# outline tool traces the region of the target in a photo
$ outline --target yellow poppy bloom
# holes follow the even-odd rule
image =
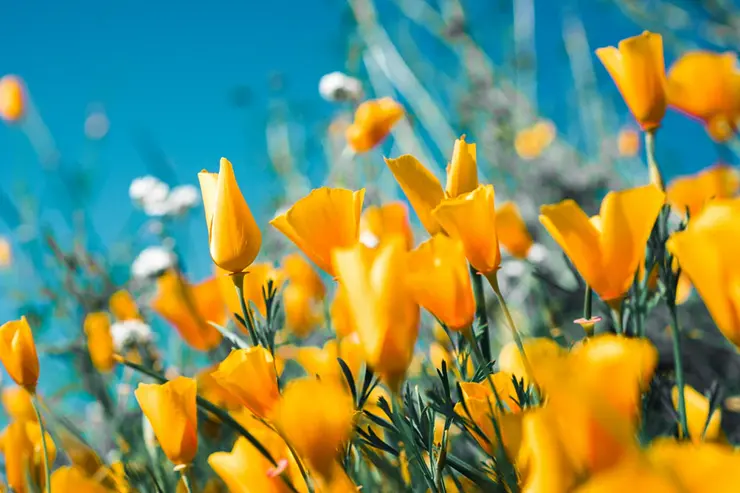
[[[19,386],[12,386],[2,388],[1,400],[4,408],[9,417],[15,420],[37,421],[31,398],[31,394],[25,389]]]
[[[461,403],[456,404],[455,411],[464,421],[472,421],[483,436],[478,433],[472,434],[482,448],[490,455],[495,455],[498,442],[498,437],[495,429],[493,419],[497,422],[503,441],[503,446],[509,458],[516,459],[521,442],[521,409],[517,401],[517,396],[511,374],[499,372],[488,377],[490,381],[478,383],[466,382],[460,383],[462,394],[461,398],[465,405]],[[492,386],[496,391],[495,395]]]
[[[452,158],[447,166],[446,173],[446,196],[451,197],[455,197],[474,191],[478,186],[478,176],[476,143],[466,143],[464,135],[455,141]]]
[[[698,215],[690,220],[686,230],[675,233],[668,241],[666,245],[669,251],[677,257],[681,269],[689,278],[704,302],[718,327],[728,340],[740,347],[740,296],[740,269],[735,261],[736,255],[735,247],[740,241],[740,224],[738,220],[740,213],[740,200],[732,199],[711,201]]]
[[[635,157],[638,153],[640,149],[640,134],[634,128],[627,127],[620,130],[617,139],[617,146],[620,157]]]
[[[417,302],[445,324],[451,330],[460,331],[470,328],[475,317],[475,304],[470,276],[462,243],[439,233],[408,254],[409,271],[409,284]]]
[[[261,233],[236,180],[231,162],[221,157],[219,173],[211,173],[204,170],[198,174],[204,206],[208,231],[210,254],[215,264],[227,271],[236,273],[244,271],[252,264],[260,250],[262,240]]]
[[[330,308],[331,327],[339,338],[345,337],[355,332],[356,328],[350,306],[346,290],[340,281],[337,286]]]
[[[20,320],[8,321],[0,327],[0,360],[11,378],[19,385],[26,389],[29,393],[34,394],[39,376],[39,362],[31,328],[24,315]]]
[[[330,380],[344,384],[346,383],[345,377],[336,358],[341,358],[347,365],[355,379],[359,379],[363,358],[362,348],[358,336],[354,335],[342,339],[338,342],[334,340],[327,341],[322,348],[308,346],[297,348],[295,352],[295,359],[304,369],[309,376],[315,376],[323,380]]]
[[[464,137],[455,141],[452,160],[447,166],[447,187],[446,192],[438,179],[412,155],[404,155],[396,159],[385,159],[386,164],[393,174],[395,178],[427,232],[432,236],[443,231],[442,227],[432,213],[445,197],[452,198],[472,192],[478,186],[477,175],[477,161],[475,144],[466,143]]]
[[[106,312],[92,312],[86,316],[83,324],[85,333],[87,337],[87,344],[89,353],[93,364],[98,371],[105,372],[109,372],[115,366],[114,355],[114,347],[112,335],[110,329],[110,318]]]
[[[226,308],[216,278],[210,278],[192,286],[180,274],[174,271],[169,271],[158,279],[158,292],[155,298],[151,303],[151,308],[174,327],[186,343],[195,349],[202,351],[206,351],[219,345],[222,339],[222,334],[207,322],[213,322],[222,326],[226,323]]]
[[[654,184],[621,191],[608,193],[602,202],[599,216],[590,220],[575,202],[569,199],[554,205],[541,206],[540,221],[570,259],[587,284],[606,302],[619,302],[631,285],[640,263],[644,259],[646,243],[666,197]]]
[[[473,191],[457,197],[443,200],[433,211],[433,216],[451,237],[459,240],[463,245],[466,257],[472,266],[479,272],[483,274],[492,274],[498,270],[501,260],[496,224],[496,212],[494,206],[494,189],[492,185],[481,185]]]
[[[382,142],[391,131],[393,127],[404,115],[404,110],[402,106],[391,98],[386,97],[380,99],[364,101],[356,109],[353,123],[347,128],[345,133],[348,146],[357,153],[367,152]]]
[[[308,290],[309,294],[312,299],[322,301],[326,293],[326,289],[320,276],[310,263],[300,253],[295,253],[284,256],[281,263],[281,269],[290,283],[299,285]]]
[[[196,397],[197,393],[197,385],[195,380],[187,377],[178,377],[164,384],[148,384],[140,383],[134,393],[137,400],[144,414],[150,423],[163,452],[175,466],[182,466],[189,465],[193,460],[196,454],[198,446]]]
[[[97,481],[87,476],[85,472],[74,466],[62,466],[54,471],[51,477],[51,490],[60,493],[108,493],[110,490]]]
[[[512,202],[503,202],[496,210],[496,229],[500,245],[514,257],[521,259],[526,259],[533,242],[532,236],[529,232],[516,204]]]
[[[5,458],[6,477],[8,486],[18,493],[25,493],[32,491],[27,482],[27,477],[36,485],[43,489],[45,478],[43,464],[44,458],[41,432],[38,423],[27,421],[12,421],[2,433],[2,446]],[[57,451],[56,447],[48,431],[45,435],[50,465],[55,461]]]
[[[563,357],[568,353],[558,343],[551,339],[547,338],[530,338],[523,341],[524,352],[528,361],[547,361],[556,358]],[[525,389],[532,383],[527,372],[520,352],[513,341],[506,344],[501,350],[497,359],[500,371],[512,374],[519,380],[523,381]],[[537,366],[531,369],[536,370]],[[533,378],[538,378],[535,374]]]
[[[374,250],[359,244],[349,249],[335,250],[334,255],[334,267],[347,295],[347,299],[358,334],[365,350],[365,360],[374,370],[383,376],[391,387],[397,390],[411,361],[419,327],[419,308],[414,300],[408,284],[408,275],[405,246],[402,237],[394,237]]]
[[[7,75],[0,78],[0,117],[7,122],[13,123],[19,121],[25,115],[26,105],[25,86],[22,80],[18,77],[14,75]]]
[[[668,202],[680,216],[685,216],[687,208],[691,218],[695,217],[710,200],[730,198],[735,197],[740,189],[740,172],[733,166],[722,164],[718,164],[705,169],[694,175],[675,178],[669,183],[666,193]]]
[[[409,221],[407,207],[403,202],[391,202],[380,206],[372,206],[367,208],[363,213],[360,220],[360,241],[368,246],[374,246],[388,238],[389,236],[400,235],[406,239],[407,250],[413,247],[413,233]]]
[[[725,440],[721,425],[722,411],[718,408],[713,410],[711,417],[709,419],[710,404],[708,398],[701,394],[689,385],[684,385],[684,393],[687,417],[688,430],[691,441],[695,443],[699,443],[703,441],[723,441]],[[672,391],[672,399],[674,408],[678,409],[678,401],[679,393],[678,389],[675,385]]]
[[[305,378],[291,381],[285,388],[276,413],[276,423],[302,459],[306,460],[312,469],[321,476],[331,476],[341,447],[351,436],[353,430],[355,409],[351,397],[343,387],[331,381],[321,381],[314,378]]]
[[[260,346],[245,349],[234,350],[219,365],[217,370],[211,374],[213,378],[244,405],[257,415],[265,418],[270,415],[279,397],[276,368],[274,358],[268,350]]]
[[[236,397],[223,386],[214,378],[213,373],[217,371],[219,365],[214,365],[199,371],[195,378],[196,379],[198,395],[222,408],[231,410],[240,408],[242,405],[241,400]]]
[[[324,187],[314,190],[307,196],[299,200],[285,213],[273,219],[270,223],[287,237],[320,268],[331,275],[334,275],[331,260],[332,250],[349,247],[358,242],[360,217],[365,190],[353,191],[344,189]]]
[[[667,99],[666,92],[666,79],[662,36],[646,31],[639,35],[622,40],[616,48],[612,46],[597,49],[596,54],[611,76],[630,110],[637,121],[645,132],[659,127],[666,110]]]
[[[127,291],[122,289],[115,292],[109,299],[109,309],[117,321],[140,320],[141,318],[140,312],[136,303],[132,295]]]
[[[704,122],[709,134],[714,140],[722,142],[731,138],[736,129],[736,121],[740,114],[740,72],[737,68],[737,57],[735,53],[716,53],[708,51],[698,50],[684,53],[671,67],[668,73],[668,101],[671,106],[692,117]]]

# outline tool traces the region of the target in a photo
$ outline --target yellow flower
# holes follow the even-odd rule
[[[373,246],[385,240],[390,236],[397,235],[403,236],[406,240],[406,245],[407,249],[413,248],[413,233],[409,221],[407,207],[403,202],[392,202],[379,206],[370,206],[363,213],[360,220],[360,241],[369,246]]]
[[[312,378],[304,378],[291,381],[286,387],[276,413],[276,423],[301,458],[306,460],[312,469],[321,476],[331,476],[341,447],[352,435],[355,411],[351,397],[342,386],[330,381],[322,381]]]
[[[136,302],[130,293],[125,290],[118,290],[109,298],[109,309],[117,321],[137,320],[142,319]]]
[[[175,466],[187,465],[192,462],[196,454],[198,446],[196,398],[197,390],[196,380],[186,377],[178,377],[162,385],[140,383],[134,394],[144,414],[150,423],[163,452]]]
[[[241,401],[241,403],[257,415],[261,417],[269,417],[279,397],[275,362],[271,353],[266,349],[260,346],[247,349],[233,350],[226,359],[219,364],[218,370],[212,373],[213,378],[224,388]]]
[[[723,164],[718,164],[705,169],[694,175],[676,178],[670,182],[667,188],[667,200],[679,215],[685,216],[687,208],[691,218],[695,217],[710,200],[732,198],[740,191],[740,174],[735,167]]]
[[[347,381],[336,358],[341,358],[347,365],[355,379],[359,378],[361,368],[363,361],[362,347],[356,334],[342,339],[338,342],[334,340],[327,341],[322,348],[311,346],[296,348],[295,359],[304,369],[309,376],[315,376],[323,380],[332,380],[343,384]]]
[[[735,262],[736,254],[736,247],[740,242],[740,224],[737,219],[740,214],[740,200],[733,199],[711,201],[698,215],[690,220],[686,230],[676,233],[669,239],[666,245],[669,251],[677,257],[682,272],[686,273],[704,302],[718,327],[728,340],[740,347],[740,266]]]
[[[687,416],[688,431],[692,442],[697,443],[704,441],[724,441],[724,435],[721,426],[721,421],[722,413],[721,409],[714,409],[709,419],[710,403],[708,398],[698,392],[692,386],[684,385],[684,393]],[[678,387],[674,386],[672,390],[672,399],[674,408],[678,409],[678,402],[679,392]]]
[[[666,110],[667,99],[666,92],[666,79],[662,37],[658,34],[645,31],[640,35],[621,40],[617,48],[611,46],[597,49],[596,54],[607,70],[617,86],[625,102],[643,130],[648,131],[659,127]]]
[[[222,408],[231,410],[240,408],[242,405],[241,400],[236,397],[223,386],[214,378],[213,373],[217,371],[218,365],[214,365],[201,370],[196,376],[197,387],[198,395]]]
[[[494,206],[494,189],[492,185],[481,185],[473,191],[457,197],[443,200],[433,211],[433,216],[450,236],[461,241],[467,258],[471,265],[479,272],[483,274],[488,274],[496,272],[500,265],[501,258],[496,227],[496,212]]]
[[[82,470],[74,466],[63,466],[54,471],[51,477],[51,490],[61,493],[106,493],[111,490],[105,487],[97,481],[88,477]]]
[[[332,251],[338,248],[352,247],[358,241],[360,217],[365,190],[354,191],[343,189],[325,187],[314,190],[307,196],[299,200],[285,213],[273,219],[270,223],[294,243],[320,268],[331,275],[334,275],[331,260]]]
[[[715,53],[707,51],[697,50],[685,53],[673,64],[668,73],[668,101],[671,106],[686,114],[703,122],[712,138],[721,142],[730,139],[736,128],[736,121],[740,114],[740,72],[737,68],[737,57],[735,53]]]
[[[345,291],[352,316],[365,352],[365,361],[379,374],[383,376],[391,387],[397,390],[411,361],[419,326],[419,309],[409,288],[405,246],[401,237],[396,236],[373,250],[360,244],[334,252],[334,266]]]
[[[17,386],[3,388],[1,397],[3,406],[9,417],[15,420],[20,420],[35,421],[37,420],[29,392],[22,387]]]
[[[98,371],[104,372],[108,372],[115,367],[113,338],[110,329],[110,320],[107,312],[92,312],[85,317],[84,324],[84,330],[87,337],[87,344],[89,353],[93,364]]]
[[[281,266],[283,272],[290,283],[302,286],[305,289],[307,289],[311,298],[320,301],[324,299],[326,292],[324,284],[320,276],[308,261],[299,253],[295,253],[284,256],[282,261]]]
[[[219,173],[210,173],[204,170],[198,174],[204,206],[209,237],[209,250],[214,263],[226,271],[237,273],[243,271],[251,265],[259,252],[262,240],[260,231],[248,205],[244,198],[236,180],[231,162],[221,157]]]
[[[7,75],[0,78],[0,117],[7,122],[13,123],[18,121],[25,115],[26,107],[25,85],[21,79],[14,75]]]
[[[20,320],[8,321],[0,327],[0,360],[11,378],[19,385],[26,389],[29,393],[34,394],[39,376],[39,362],[31,328],[24,315]]]
[[[333,301],[330,306],[331,327],[339,338],[345,337],[355,332],[356,328],[346,292],[340,281],[337,285]]]
[[[266,305],[264,293],[266,292],[268,281],[272,280],[275,289],[279,289],[283,281],[283,277],[281,271],[274,267],[273,263],[266,262],[252,264],[244,275],[243,286],[244,299],[249,308],[251,302],[255,306],[262,317],[266,317]],[[236,289],[231,275],[216,266],[215,271],[215,275],[218,282],[219,289],[230,314],[237,314],[242,316],[241,307]],[[242,330],[247,330],[243,326]]]
[[[158,292],[156,297],[151,303],[151,308],[163,318],[173,325],[186,343],[195,349],[202,351],[207,351],[219,345],[222,339],[222,334],[207,322],[213,322],[222,326],[226,323],[226,308],[216,278],[211,278],[191,286],[180,274],[174,271],[169,271],[158,279]]]
[[[466,382],[460,383],[462,394],[461,399],[464,403],[455,404],[455,412],[465,421],[472,421],[481,433],[471,433],[488,455],[495,455],[499,440],[494,423],[494,419],[500,431],[503,442],[503,447],[509,458],[516,459],[521,441],[521,408],[518,404],[516,390],[513,384],[512,375],[504,372],[498,372],[488,377],[490,381],[478,383]]]
[[[617,144],[619,155],[623,157],[635,157],[638,153],[640,149],[640,134],[634,129],[630,127],[625,127],[619,131],[617,139]]]
[[[516,460],[522,479],[522,493],[536,493],[543,492],[564,493],[570,491],[577,481],[576,471],[565,453],[557,428],[557,418],[552,409],[545,407],[522,414],[522,442],[519,454]]]
[[[540,121],[531,127],[523,129],[517,133],[514,143],[515,149],[520,158],[527,160],[531,160],[539,157],[546,148],[551,144],[554,139],[557,131],[551,121]]]
[[[323,307],[321,303],[311,297],[309,290],[300,285],[291,283],[283,290],[282,297],[282,303],[284,307],[285,315],[285,328],[299,338],[304,338],[310,335],[313,331],[323,320]]]
[[[608,193],[602,202],[599,216],[590,220],[575,202],[569,199],[554,205],[548,205],[541,208],[540,221],[568,256],[585,281],[604,301],[617,303],[631,286],[640,263],[644,258],[646,244],[666,196],[655,186],[647,185],[622,191]]]
[[[430,312],[452,330],[459,331],[470,328],[475,317],[475,304],[469,272],[462,244],[440,233],[408,253],[409,271],[409,284],[417,302]]]
[[[348,146],[357,153],[367,152],[379,144],[389,134],[393,127],[404,115],[404,110],[402,106],[391,98],[386,97],[378,99],[365,101],[358,106],[355,112],[354,122],[347,128],[345,133]]]
[[[478,186],[476,144],[466,143],[464,134],[454,144],[452,159],[448,165],[446,171],[447,178],[446,183],[446,196],[451,197],[455,197],[474,191]]]
[[[12,421],[2,434],[2,445],[5,458],[6,476],[8,486],[18,493],[24,493],[35,490],[29,487],[26,478],[29,477],[34,484],[43,488],[45,481],[43,466],[44,457],[41,432],[38,423],[27,421]],[[49,463],[53,464],[56,457],[56,447],[48,431],[45,436],[48,451]]]
[[[424,227],[432,236],[443,231],[442,227],[432,213],[445,197],[452,198],[472,192],[477,187],[476,145],[466,143],[463,136],[455,142],[452,160],[447,167],[447,191],[444,190],[439,180],[412,155],[404,155],[396,159],[385,159],[385,161]]]
[[[501,350],[497,360],[500,371],[510,373],[519,380],[523,381],[525,389],[532,383],[526,370],[521,354],[516,345],[513,341],[506,344]],[[532,338],[523,340],[524,351],[528,361],[545,361],[560,357],[564,357],[567,353],[558,343],[551,339],[547,338]],[[535,374],[533,378],[538,378]],[[531,369],[535,370],[536,366]]]
[[[533,240],[522,217],[516,204],[512,202],[503,202],[496,210],[496,227],[499,243],[514,257],[522,259],[526,259],[533,242]]]

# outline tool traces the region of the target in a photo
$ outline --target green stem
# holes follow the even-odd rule
[[[503,311],[513,338],[522,358],[522,362],[528,378],[531,383],[536,384],[531,366],[526,355],[521,337],[517,329],[514,321],[499,287],[495,272],[486,276],[494,292]]]
[[[583,318],[586,320],[590,320],[592,317],[592,313],[593,293],[592,288],[588,285],[586,285],[584,296]]]
[[[471,265],[470,270],[476,306],[476,316],[479,327],[483,330],[480,341],[482,353],[486,363],[491,360],[490,335],[486,308],[485,293],[483,288],[482,277]],[[473,343],[477,344],[474,331],[473,333]]]
[[[235,286],[245,324],[249,334],[250,340],[253,346],[258,346],[259,342],[254,325],[253,325],[251,317],[244,298],[244,294],[243,290],[245,273],[236,273],[232,275],[232,279]]]
[[[51,470],[49,462],[49,458],[46,439],[46,430],[40,410],[40,403],[37,394],[34,393],[31,400],[40,429],[44,463],[44,467],[46,486],[46,492],[51,493]]]
[[[655,158],[655,135],[658,129],[654,129],[645,132],[645,144],[648,167],[650,179],[650,182],[656,184],[661,190],[665,190],[662,174]]]
[[[196,493],[190,478],[190,473],[189,475],[190,467],[185,466],[179,469],[180,474],[182,482],[186,489],[187,493]]]
[[[685,386],[682,359],[680,337],[680,328],[676,310],[675,304],[669,304],[672,325],[671,329],[673,346],[676,380],[676,384],[678,391],[678,407],[679,421],[682,431],[682,436],[685,440],[689,437],[686,407],[684,391]]]

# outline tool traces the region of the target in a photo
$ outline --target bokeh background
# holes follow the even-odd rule
[[[587,194],[596,202],[611,183],[645,181],[646,170],[641,149],[635,156],[619,154],[618,137],[636,127],[615,87],[592,51],[648,29],[664,34],[667,65],[683,50],[693,47],[727,50],[738,45],[738,5],[720,0],[580,0],[312,0],[173,2],[71,0],[66,2],[29,1],[0,4],[0,30],[6,43],[0,54],[0,74],[18,74],[28,89],[29,116],[23,124],[0,125],[0,234],[11,246],[12,258],[0,277],[0,319],[5,320],[26,312],[37,314],[42,343],[53,346],[79,330],[79,319],[60,315],[59,302],[45,295],[60,271],[49,248],[49,238],[66,250],[79,248],[94,254],[118,285],[128,281],[132,261],[144,247],[162,242],[162,231],[152,227],[153,219],[129,200],[129,187],[135,178],[151,174],[171,186],[197,183],[196,173],[204,168],[216,172],[220,156],[230,158],[243,191],[263,227],[276,211],[310,188],[327,184],[374,187],[373,200],[398,197],[398,191],[384,172],[383,157],[413,152],[441,173],[450,155],[454,138],[462,134],[485,148],[480,158],[484,174],[504,198],[517,198],[537,237],[536,208],[543,202]],[[360,79],[366,97],[391,96],[407,107],[407,121],[378,149],[357,158],[348,155],[342,141],[342,124],[352,117],[352,103],[326,101],[318,91],[321,77],[338,70]],[[668,178],[697,171],[719,161],[734,163],[733,144],[714,145],[700,124],[669,111],[659,136],[658,157]],[[198,280],[212,273],[200,203],[181,217],[168,222],[166,234],[176,245],[190,277]],[[515,144],[517,135],[539,120],[554,124],[555,140],[534,157],[522,157]],[[44,360],[44,373],[59,375],[42,383],[55,390],[72,377],[62,360]],[[263,253],[269,258],[282,247],[277,244]]]

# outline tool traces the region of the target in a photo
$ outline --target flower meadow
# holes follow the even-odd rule
[[[487,135],[458,135],[441,182],[418,154],[396,154],[377,162],[401,189],[403,200],[379,201],[364,187],[322,186],[301,194],[263,223],[249,209],[250,181],[226,156],[196,176],[199,185],[170,188],[153,176],[133,181],[130,197],[148,216],[172,220],[202,206],[197,222],[206,230],[213,275],[203,280],[190,279],[178,249],[166,244],[148,247],[135,259],[128,282],[115,284],[90,255],[68,253],[50,239],[49,246],[69,273],[63,288],[80,305],[79,336],[71,348],[86,391],[103,416],[97,421],[59,411],[52,396],[38,390],[46,375],[35,340],[36,318],[30,313],[0,326],[0,359],[13,385],[4,386],[1,401],[10,419],[1,439],[6,490],[18,492],[433,492],[615,493],[620,492],[740,492],[740,458],[735,427],[722,420],[737,406],[732,384],[721,378],[698,378],[702,368],[718,367],[706,353],[695,356],[696,340],[712,339],[721,354],[735,355],[740,344],[740,198],[740,176],[733,166],[721,164],[667,182],[656,154],[662,120],[669,106],[702,123],[716,143],[733,139],[740,114],[740,75],[735,54],[688,50],[666,71],[661,35],[646,32],[594,51],[640,128],[619,135],[619,153],[636,156],[644,142],[645,167],[640,182],[607,191],[597,208],[570,198],[540,206],[537,224],[526,223],[517,201],[498,200],[499,183],[483,179],[477,156]],[[400,100],[365,95],[360,81],[339,72],[326,75],[318,88],[325,99],[353,103],[354,117],[342,130],[344,157],[360,157],[379,147],[404,121],[407,110]],[[27,92],[21,77],[6,76],[0,80],[0,115],[11,126],[27,117]],[[512,145],[523,159],[534,159],[554,142],[556,128],[544,119],[520,131]],[[177,367],[151,327],[157,319],[169,335],[197,356],[197,363]],[[513,304],[518,280],[526,276],[536,286],[535,311]],[[577,316],[566,320],[547,300],[576,299]],[[683,306],[693,303],[709,314],[701,329],[685,317]],[[86,301],[80,282],[102,296]],[[547,265],[557,260],[565,266],[561,276]],[[284,248],[273,247],[267,236],[282,238]],[[534,237],[553,245],[548,256]],[[11,251],[4,245],[0,257],[10,262]]]

